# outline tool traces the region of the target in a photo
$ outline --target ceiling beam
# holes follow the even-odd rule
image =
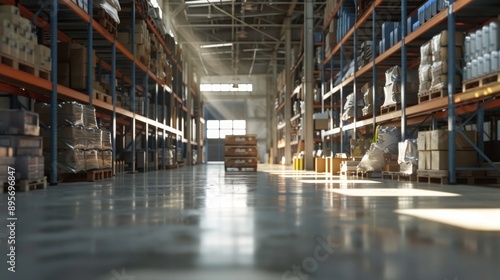
[[[188,13],[188,17],[191,18],[205,18],[209,19],[224,18],[228,18],[231,16],[221,13],[212,13],[192,14]],[[264,17],[277,16],[284,15],[284,13],[276,12],[274,13],[262,13],[252,14],[238,15],[238,18],[247,18]]]
[[[229,24],[194,24],[180,25],[176,25],[180,28],[192,28],[203,29],[224,28],[229,28],[233,27],[233,25],[228,23]],[[272,27],[277,28],[282,26],[282,24],[253,24],[239,25],[235,24],[234,27],[251,27],[249,26],[258,27]],[[300,24],[294,24],[296,25],[291,25],[292,28],[301,28],[304,26]]]
[[[228,43],[231,41],[226,40],[223,40],[219,41],[180,41],[180,43],[191,43],[197,45],[206,45],[215,44]],[[243,45],[248,44],[264,44],[268,45],[277,43],[274,41],[238,41],[234,42],[230,42],[236,45],[237,44]],[[298,41],[292,41],[292,44],[299,44],[302,42]]]

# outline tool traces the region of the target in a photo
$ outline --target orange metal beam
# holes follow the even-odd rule
[[[156,36],[160,41],[164,48],[170,56],[171,58],[174,62],[179,70],[182,71],[182,66],[180,65],[179,64],[172,54],[172,50],[170,50],[163,39],[163,38],[151,21],[149,18],[146,21],[148,26],[150,29]]]
[[[343,0],[332,0],[337,2],[337,6],[336,7],[329,16],[328,19],[325,23],[323,27],[323,30],[327,30],[331,22],[340,9],[340,8],[342,4]]]

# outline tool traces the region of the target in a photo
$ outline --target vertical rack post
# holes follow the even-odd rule
[[[357,105],[358,97],[357,84],[356,73],[358,69],[357,44],[357,32],[356,23],[354,23],[353,28],[354,29],[353,34],[353,60],[354,64],[353,83],[353,98],[354,110],[353,125],[354,125],[352,133],[352,139],[356,139],[357,137],[357,131],[356,126],[358,110],[358,103]],[[357,1],[355,0],[354,1],[355,13],[355,17],[357,20],[358,16]]]
[[[187,140],[186,147],[186,165],[192,165],[192,158],[193,160],[192,151],[192,147],[191,143],[192,139],[192,113],[191,115],[192,109],[192,101],[190,89],[190,84],[192,74],[190,66],[187,60],[188,59],[184,59],[183,75],[183,79],[185,82],[184,88],[187,112],[186,113],[185,125],[186,129],[186,136]]]
[[[162,122],[165,127],[166,123],[166,96],[167,92],[164,86],[161,87],[162,102],[161,100],[162,108]],[[162,147],[162,168],[165,168],[166,162],[166,132],[165,128],[163,128],[162,133],[162,139],[161,143]]]
[[[402,43],[401,50],[401,70],[402,68],[401,75],[401,141],[404,141],[406,138],[406,127],[407,123],[406,110],[406,104],[407,88],[406,84],[407,80],[407,54],[405,40],[406,33],[407,27],[407,0],[401,0],[401,39]]]
[[[339,101],[340,109],[339,116],[340,138],[340,152],[343,153],[344,151],[344,138],[343,121],[344,105],[343,107],[344,93],[344,88],[341,82],[340,85],[340,98],[339,96],[340,102]],[[344,47],[341,41],[342,38],[338,38],[340,39],[340,48],[339,52],[340,56],[340,69],[339,73],[341,80],[344,75]],[[343,14],[343,10],[344,6],[342,1],[341,6],[339,12],[341,14]]]
[[[286,55],[285,60],[285,71],[284,69],[285,77],[285,88],[284,90],[285,100],[284,113],[285,126],[284,130],[285,140],[285,146],[284,150],[285,162],[286,165],[291,165],[291,157],[292,155],[290,141],[291,143],[291,125],[290,121],[291,115],[291,99],[290,94],[292,93],[291,60],[291,55]],[[289,16],[285,20],[285,53],[291,54],[291,26],[290,28],[291,20]]]
[[[115,164],[116,158],[116,105],[116,34],[113,40],[111,54],[111,76],[110,80],[112,100],[113,109],[112,116],[112,129],[111,133],[112,141],[112,170],[116,176],[116,168]]]
[[[478,135],[477,144],[478,149],[482,152],[484,152],[484,108],[478,104],[477,120],[476,124],[477,123],[476,127]],[[481,163],[485,161],[485,160],[479,152],[478,154],[479,158],[479,163]]]
[[[136,29],[135,31],[136,15],[136,2],[137,1],[133,0],[132,7],[131,42],[131,47],[133,59],[131,69],[131,85],[130,94],[131,110],[133,114],[132,125],[131,151],[132,168],[132,172],[135,172],[136,164],[136,138],[135,140],[136,134],[136,106],[135,102],[136,80],[136,50],[135,35]]]
[[[51,105],[50,114],[51,119],[50,122],[51,127],[50,128],[50,148],[50,185],[57,185],[57,176],[58,178],[57,169],[57,97],[58,81],[57,79],[58,75],[57,60],[58,62],[57,55],[58,51],[57,38],[58,32],[57,28],[58,16],[57,17],[58,9],[58,0],[51,0],[50,23],[50,33],[51,55],[51,65],[52,69],[51,74],[52,87],[52,91],[50,97],[50,101]]]
[[[314,134],[312,117],[313,113],[313,85],[314,81],[313,76],[313,59],[314,52],[313,39],[314,23],[313,25],[314,1],[312,0],[306,0],[304,7],[304,58],[305,88],[304,92],[305,96],[304,132],[305,136],[305,170],[314,170],[314,160],[312,156],[313,152],[314,144],[313,138]]]
[[[372,19],[372,131],[375,132],[376,130],[376,109],[378,105],[377,102],[377,67],[376,63],[377,51],[376,45],[377,40],[376,27],[376,6],[373,2]]]
[[[453,6],[454,0],[449,0],[448,15],[447,23],[448,33],[448,45],[452,47],[448,47],[448,61],[449,69],[454,69],[448,71],[448,139],[449,141],[448,146],[449,154],[448,152],[449,170],[449,184],[456,184],[456,174],[455,153],[456,149],[455,144],[455,133],[456,127],[455,106],[453,102],[453,96],[455,93],[455,48],[452,46],[455,46],[455,16],[453,10],[454,4]]]
[[[93,77],[93,41],[93,0],[88,0],[88,11],[90,19],[88,24],[87,47],[87,90],[89,97],[89,105],[91,105],[92,107],[93,101],[93,89],[92,85]]]
[[[148,73],[145,73],[144,82],[144,93],[143,91],[144,99],[144,116],[149,119],[149,77]],[[149,124],[145,122],[145,135],[144,137],[145,141],[143,144],[145,152],[144,172],[149,171]]]

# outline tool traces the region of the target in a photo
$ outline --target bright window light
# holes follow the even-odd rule
[[[207,129],[219,129],[219,121],[217,120],[207,120]]]
[[[200,84],[200,91],[205,92],[252,92],[253,88],[253,84]]]
[[[384,189],[374,188],[372,189],[332,189],[331,192],[349,196],[368,197],[396,197],[407,196],[405,197],[418,196],[443,197],[460,196],[459,194],[444,192],[427,190],[406,188],[402,189],[390,189],[388,188]],[[339,181],[344,181],[348,183],[365,183],[371,181],[365,180],[329,180],[329,182],[335,183]]]
[[[244,135],[246,134],[246,130],[233,130],[233,135]]]
[[[223,129],[227,129],[231,130],[233,126],[233,124],[232,120],[221,120],[220,123],[220,128]]]
[[[201,45],[200,48],[211,48],[224,47],[228,47],[233,45],[233,43],[222,43],[218,44],[213,44],[205,45]],[[190,3],[191,2],[186,2],[186,4]],[[205,3],[207,3],[206,0]],[[194,2],[193,0],[192,2]]]
[[[225,92],[230,91],[231,87],[231,85],[229,84],[221,84],[221,87],[220,88],[222,92]]]
[[[207,130],[207,138],[210,139],[219,139],[219,130]]]
[[[334,180],[326,179],[322,179],[320,180],[302,180],[299,182],[306,183],[349,183],[358,183],[375,184],[379,184],[382,182],[367,180],[355,180],[351,179],[347,180],[340,180],[332,179]],[[364,195],[359,195],[362,196]]]
[[[220,138],[223,139],[228,135],[232,135],[232,130],[230,129],[226,130],[222,129],[220,131]]]
[[[401,209],[394,211],[397,213],[416,217],[453,226],[459,227],[471,230],[492,231],[500,231],[500,209],[496,208],[491,209]]]
[[[246,121],[244,120],[234,120],[233,123],[233,129],[246,129]]]

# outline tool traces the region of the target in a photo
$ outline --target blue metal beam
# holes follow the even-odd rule
[[[372,92],[373,96],[372,97],[372,112],[373,110],[372,117],[372,128],[375,133],[376,127],[376,119],[377,97],[377,67],[376,63],[377,49],[376,45],[377,47],[376,41],[377,43],[376,24],[376,8],[375,3],[373,3],[372,18],[372,84],[373,82],[372,87],[373,87]]]
[[[132,6],[131,42],[132,57],[133,55],[134,59],[132,60],[131,73],[132,74],[131,81],[130,95],[131,107],[131,111],[133,112],[132,127],[132,138],[131,142],[132,162],[132,172],[135,172],[136,150],[136,144],[135,140],[136,130],[136,106],[135,101],[136,79],[136,61],[135,63],[136,55],[135,32],[136,32],[135,28],[136,18],[136,12],[135,1],[133,1]]]
[[[353,34],[353,54],[354,68],[353,81],[354,113],[354,126],[352,135],[352,139],[356,139],[357,137],[357,132],[356,125],[357,121],[358,105],[357,103],[358,99],[358,93],[357,89],[358,89],[357,85],[356,72],[358,68],[357,53],[357,31],[356,24],[354,24],[353,29],[354,29]],[[354,0],[355,12],[355,17],[358,18],[357,0]]]
[[[456,152],[455,141],[456,136],[455,134],[456,126],[455,107],[453,101],[453,96],[455,93],[455,71],[448,71],[448,129],[449,139],[448,148],[450,152],[448,153],[449,169],[449,184],[456,184],[456,157],[455,150]],[[455,46],[455,16],[453,12],[454,0],[449,0],[448,17],[447,21],[448,27],[448,42],[449,46]],[[455,47],[448,47],[448,61],[449,69],[455,69]]]
[[[58,0],[51,0],[50,23],[51,21],[50,30],[51,60],[51,65],[52,69],[51,74],[52,87],[52,91],[50,97],[51,106],[50,115],[51,118],[50,123],[50,177],[50,185],[57,185],[57,176],[58,178],[57,169],[57,97],[58,93],[57,88],[58,83],[57,76],[58,70],[57,63],[58,59],[57,52],[58,52],[57,45],[57,38],[58,32],[57,28],[58,16]]]
[[[401,140],[403,141],[407,138],[406,131],[407,122],[406,111],[406,103],[407,85],[406,87],[407,79],[407,48],[405,43],[405,39],[407,28],[407,0],[401,0],[401,38],[402,42],[401,51],[401,67],[402,71],[401,76]]]
[[[117,158],[116,155],[116,127],[117,129],[116,122],[116,36],[114,36],[111,52],[112,55],[111,60],[111,72],[110,83],[113,108],[112,119],[112,131],[111,133],[112,137],[112,170],[116,173],[116,166],[115,166]]]
[[[93,101],[93,89],[92,85],[93,77],[93,41],[93,0],[88,0],[88,11],[90,19],[89,23],[88,24],[87,47],[87,92],[89,96],[89,103],[92,107]]]

